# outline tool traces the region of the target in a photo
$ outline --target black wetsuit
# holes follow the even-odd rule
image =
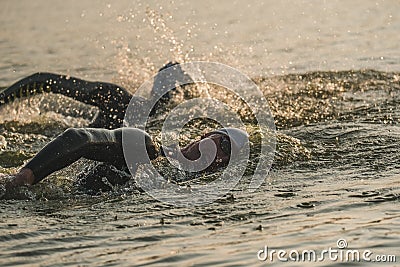
[[[14,101],[17,98],[27,97],[44,92],[49,92],[66,96],[89,105],[96,106],[99,110],[95,119],[88,127],[113,129],[121,127],[127,107],[133,97],[127,90],[117,85],[110,83],[86,81],[78,78],[62,75],[50,73],[44,73],[40,72],[29,76],[19,81],[0,93],[0,105]],[[146,100],[142,98],[136,97],[133,100],[136,107],[146,104]]]
[[[103,183],[101,178],[106,177],[110,185],[123,184],[129,179],[129,171],[125,161],[122,143],[122,133],[131,136],[144,139],[148,156],[150,160],[157,158],[158,154],[157,146],[153,143],[151,137],[145,132],[139,129],[133,128],[121,128],[113,130],[90,128],[70,128],[49,143],[36,155],[25,166],[33,171],[35,178],[34,184],[38,183],[47,176],[52,173],[70,165],[79,159],[84,158],[100,162],[102,163],[78,179],[79,184],[83,186],[87,189],[95,191],[100,190],[107,190],[109,186]],[[146,158],[136,160],[135,166],[130,166],[131,170],[141,163],[146,163]],[[120,173],[122,169],[126,174]],[[110,165],[114,167],[110,169]]]
[[[139,97],[134,97],[125,89],[112,83],[92,82],[73,77],[50,73],[36,73],[17,82],[0,93],[0,106],[13,101],[14,99],[28,96],[44,92],[50,92],[67,96],[84,103],[98,107],[99,111],[96,118],[89,126],[95,128],[68,129],[47,145],[32,159],[25,166],[33,171],[36,184],[48,175],[71,164],[80,158],[85,158],[101,162],[101,164],[79,176],[78,181],[84,187],[92,191],[109,190],[110,186],[103,183],[101,178],[105,176],[111,185],[124,183],[131,177],[127,172],[121,174],[120,170],[127,171],[122,146],[122,131],[131,131],[137,134],[145,135],[147,151],[150,159],[155,159],[158,155],[156,147],[147,133],[134,128],[125,128],[115,129],[122,126],[123,121],[127,107],[130,103],[140,112],[141,108],[149,102]],[[182,71],[179,64],[170,62],[160,69],[161,70],[172,66],[182,74],[172,78],[189,83],[192,79]],[[160,75],[156,75],[151,93],[153,97],[160,97],[161,90],[156,86],[165,84],[162,79],[169,79]],[[150,116],[154,114],[158,107],[169,100],[169,93],[163,95],[152,110]],[[175,84],[175,80],[169,82]],[[104,129],[94,129],[100,127]]]
[[[88,127],[99,128],[113,129],[121,127],[128,105],[131,104],[133,114],[137,111],[138,115],[142,111],[144,106],[148,105],[150,101],[140,97],[134,96],[125,89],[120,86],[110,83],[94,81],[88,81],[69,76],[51,73],[39,72],[22,79],[18,81],[0,93],[0,106],[13,101],[18,98],[27,97],[45,92],[49,92],[66,96],[89,105],[97,107],[99,111],[94,121],[89,124]],[[150,93],[152,97],[160,98],[150,112],[150,116],[154,115],[156,111],[162,107],[170,98],[169,92],[163,94],[163,88],[168,84],[175,85],[176,82],[187,83],[192,83],[191,77],[184,72],[178,63],[169,62],[159,70],[159,75],[155,76],[153,88]],[[160,74],[162,70],[173,67],[173,78],[168,71],[164,76]]]

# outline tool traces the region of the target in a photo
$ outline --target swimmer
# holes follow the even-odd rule
[[[214,171],[229,164],[231,153],[237,153],[244,145],[248,137],[247,133],[239,129],[229,128],[213,131],[201,137],[201,139],[192,143],[181,149],[181,153],[174,153],[173,149],[167,148],[158,149],[148,134],[141,130],[134,128],[121,128],[127,107],[130,103],[139,108],[149,102],[145,99],[131,95],[127,90],[115,84],[100,82],[92,82],[68,76],[49,73],[36,73],[15,83],[0,94],[0,105],[11,102],[16,98],[20,98],[43,92],[50,92],[67,96],[84,103],[98,107],[99,112],[95,120],[86,128],[70,128],[49,143],[16,174],[11,179],[5,186],[9,189],[24,185],[33,185],[39,182],[52,173],[68,166],[81,158],[97,161],[102,163],[77,177],[78,182],[84,189],[95,192],[112,190],[110,186],[104,183],[101,178],[105,177],[111,186],[125,184],[131,177],[124,157],[122,141],[122,133],[127,134],[131,140],[140,140],[144,142],[150,161],[160,156],[166,156],[182,155],[187,159],[193,162],[202,156],[199,149],[200,144],[210,144],[207,139],[211,140],[215,143],[217,150],[211,163],[204,171]],[[192,82],[191,77],[184,73],[179,64],[170,62],[159,70],[159,75],[155,76],[154,83],[151,93],[152,97],[160,98],[150,114],[154,115],[155,111],[170,98],[169,93],[162,94],[162,85],[173,89],[178,81],[183,84]],[[137,158],[130,169],[135,171],[138,165],[147,162],[142,158]],[[170,67],[174,68],[174,76],[163,75],[162,70]],[[214,155],[204,155],[207,159]],[[205,150],[206,154],[213,149]]]
[[[52,173],[68,166],[81,158],[97,161],[102,163],[86,174],[79,178],[79,183],[92,192],[105,191],[111,190],[111,188],[98,180],[105,176],[109,183],[113,185],[120,185],[126,183],[130,178],[123,151],[122,138],[123,134],[128,137],[128,141],[137,144],[144,140],[149,160],[155,159],[160,156],[168,156],[173,158],[177,158],[174,149],[168,148],[158,148],[147,133],[137,128],[121,128],[113,130],[89,128],[70,128],[50,142],[37,154],[16,174],[12,178],[6,185],[7,190],[20,186],[37,184]],[[246,132],[242,130],[234,128],[223,128],[223,129],[212,131],[202,136],[200,140],[195,141],[180,150],[183,156],[190,161],[194,161],[202,157],[213,157],[212,162],[204,171],[214,171],[228,164],[231,156],[237,154],[245,145],[248,140],[248,136]],[[139,164],[146,163],[146,159],[138,156],[129,168],[136,170]],[[103,173],[110,170],[111,168],[104,169],[105,166],[111,167],[117,172],[125,172],[127,175],[112,175]],[[210,140],[215,144],[216,150],[216,154],[208,155],[212,150]],[[207,155],[202,155],[199,148],[202,145],[203,152]],[[135,147],[130,146],[134,151]],[[136,149],[140,149],[139,144]]]

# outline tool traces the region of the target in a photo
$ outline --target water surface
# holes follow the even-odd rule
[[[258,266],[272,265],[293,266],[334,266],[342,263],[327,260],[323,262],[260,262],[256,253],[266,245],[273,249],[296,250],[337,248],[336,241],[344,237],[351,249],[370,250],[375,254],[396,255],[399,262],[400,230],[399,196],[400,164],[398,153],[400,146],[400,104],[399,5],[398,1],[333,1],[325,2],[303,1],[221,2],[147,1],[92,2],[74,1],[2,1],[0,12],[0,71],[0,87],[7,87],[20,78],[37,71],[60,72],[94,80],[115,81],[133,92],[163,64],[170,60],[189,61],[199,59],[222,62],[240,69],[254,80],[268,99],[278,130],[278,147],[273,168],[262,186],[255,192],[249,193],[241,183],[226,196],[211,205],[195,208],[170,206],[153,199],[130,185],[99,196],[92,196],[78,193],[72,185],[81,169],[93,163],[82,161],[53,175],[42,184],[29,189],[24,188],[0,200],[0,265],[62,266],[66,265],[147,266]],[[16,170],[45,144],[68,127],[86,125],[96,111],[92,108],[54,95],[42,95],[0,107],[0,169],[2,173],[10,173]],[[189,132],[185,137],[191,141],[197,136]],[[352,265],[379,265],[366,262]],[[380,265],[397,266],[394,262]]]

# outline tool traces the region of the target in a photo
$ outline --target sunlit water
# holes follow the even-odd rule
[[[271,249],[297,250],[337,248],[337,239],[345,238],[350,249],[371,250],[374,254],[399,255],[400,239],[400,161],[398,154],[400,147],[400,62],[398,33],[400,29],[399,4],[395,1],[369,1],[289,2],[228,3],[167,1],[159,3],[126,1],[93,3],[80,1],[2,1],[0,10],[1,86],[5,87],[26,75],[43,70],[70,74],[95,80],[114,81],[133,91],[168,60],[188,61],[198,59],[218,61],[237,67],[253,79],[268,99],[278,130],[278,148],[272,170],[259,190],[249,193],[241,183],[225,197],[210,205],[193,208],[178,208],[161,203],[136,189],[132,184],[98,196],[90,196],[77,192],[72,184],[81,169],[93,163],[82,161],[52,176],[42,184],[3,196],[0,202],[0,265],[86,265],[129,266],[140,265],[179,266],[198,265],[221,266],[281,265],[294,266],[341,266],[340,262],[327,260],[320,262],[260,262],[256,253],[266,245]],[[95,113],[94,109],[62,97],[43,95],[0,107],[0,168],[2,173],[12,173],[49,141],[69,126],[85,126]],[[197,129],[184,135],[186,141],[193,140],[202,129]],[[218,98],[218,93],[210,89],[209,94]],[[178,93],[175,102],[184,101]],[[378,265],[364,262],[352,265]]]

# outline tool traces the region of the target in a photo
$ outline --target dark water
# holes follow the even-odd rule
[[[217,266],[240,265],[285,264],[278,261],[262,262],[257,259],[257,252],[266,245],[272,249],[299,250],[337,248],[336,241],[344,237],[351,249],[372,250],[373,254],[398,255],[400,215],[398,208],[400,192],[400,161],[397,155],[400,145],[399,110],[397,104],[400,100],[400,74],[367,70],[363,71],[318,72],[259,79],[255,81],[267,96],[278,127],[278,149],[273,168],[262,186],[254,193],[247,192],[239,185],[222,199],[208,206],[192,208],[178,208],[161,203],[131,187],[117,188],[115,192],[96,196],[78,194],[71,185],[80,168],[90,163],[82,161],[50,177],[46,182],[31,189],[22,189],[11,196],[3,196],[1,203],[0,235],[1,247],[0,261],[4,265],[32,264],[61,265],[142,265],[157,264],[163,266],[196,264]],[[1,125],[3,140],[7,141],[1,152],[2,172],[12,172],[44,144],[65,128],[83,123],[82,119],[72,119],[60,113],[31,111],[32,120],[27,120],[26,111],[38,109],[49,110],[45,100],[52,103],[66,99],[44,96],[16,103],[2,108],[2,115],[26,105],[30,107],[21,112],[19,120],[7,122],[5,116]],[[340,262],[326,260],[322,262],[307,262],[307,265],[334,265]],[[64,107],[86,108],[75,103],[64,103]],[[83,117],[90,118],[89,109]]]
[[[398,1],[259,1],[252,3],[245,1],[100,1],[23,0],[15,1],[0,1],[0,87],[5,88],[17,80],[38,71],[58,72],[92,80],[111,81],[121,85],[133,92],[162,65],[171,60],[186,62],[201,60],[220,62],[237,68],[253,79],[267,98],[277,126],[277,149],[272,169],[262,186],[252,193],[244,190],[246,179],[221,199],[209,205],[195,208],[170,206],[153,199],[137,189],[132,183],[96,197],[79,193],[73,185],[80,171],[95,163],[82,160],[50,177],[42,183],[31,188],[23,188],[11,194],[3,194],[4,176],[0,177],[0,266],[269,266],[343,266],[344,262],[326,257],[324,261],[310,262],[280,262],[275,254],[273,262],[257,260],[257,252],[266,246],[270,249],[292,251],[337,249],[337,240],[346,239],[349,249],[370,250],[372,260],[378,255],[395,255],[398,262],[351,262],[350,266],[399,266],[400,228],[400,160],[398,154],[400,146],[400,48],[399,44],[400,16]],[[66,98],[47,94],[17,101],[0,107],[0,174],[14,173],[43,146],[68,127],[86,126],[98,110]],[[208,126],[198,124],[183,135],[185,143],[194,139]],[[185,98],[179,92],[174,99],[175,103],[183,102]],[[210,90],[211,97],[222,97],[218,90]],[[157,162],[158,167],[164,168],[162,160]]]

